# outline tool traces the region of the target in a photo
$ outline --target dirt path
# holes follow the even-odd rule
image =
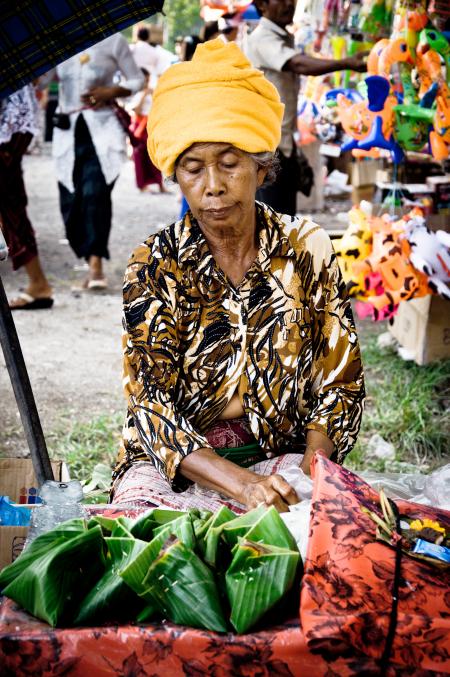
[[[132,162],[127,162],[113,192],[114,215],[110,243],[111,260],[105,265],[110,287],[107,293],[86,293],[74,296],[70,286],[83,278],[83,271],[73,269],[84,262],[77,259],[68,245],[63,243],[64,233],[58,205],[58,194],[49,144],[46,144],[42,154],[26,156],[24,161],[25,179],[29,200],[29,214],[37,234],[41,258],[55,291],[55,304],[52,310],[15,312],[14,317],[45,434],[50,433],[65,415],[84,422],[98,415],[124,409],[121,387],[121,287],[124,270],[131,250],[148,235],[174,219],[180,208],[175,194],[141,193],[135,187]],[[0,450],[11,455],[24,454],[25,446],[12,389],[0,349]],[[0,272],[7,294],[11,297],[26,281],[22,272],[12,273],[11,262],[0,262]]]

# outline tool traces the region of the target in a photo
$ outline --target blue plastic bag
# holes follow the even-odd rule
[[[31,510],[23,507],[18,507],[13,504],[8,496],[0,496],[0,526],[29,526],[31,517]]]

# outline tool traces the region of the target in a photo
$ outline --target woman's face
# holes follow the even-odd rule
[[[223,143],[195,143],[181,155],[176,168],[176,175],[178,182],[195,218],[205,227],[219,231],[243,229],[254,224],[256,189],[263,183],[266,171],[262,168],[258,168],[253,159],[246,153],[229,144]]]

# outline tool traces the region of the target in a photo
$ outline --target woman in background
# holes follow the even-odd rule
[[[163,178],[161,172],[153,165],[148,154],[147,147],[147,118],[151,108],[153,90],[150,85],[150,74],[146,69],[141,68],[142,73],[144,74],[145,82],[144,88],[133,97],[127,108],[132,111],[133,117],[132,124],[130,130],[135,138],[135,142],[133,146],[132,155],[135,168],[136,184],[139,190],[143,191],[150,185],[154,184],[158,185],[161,193],[167,192],[163,182]]]
[[[126,97],[139,91],[143,87],[144,77],[132,57],[128,44],[121,34],[116,34],[64,62],[56,68],[59,84],[59,104],[60,124],[54,128],[53,147],[60,197],[60,205],[68,240],[75,254],[88,262],[89,273],[82,285],[82,289],[105,289],[107,285],[103,269],[103,259],[109,259],[108,245],[112,215],[111,193],[126,155],[125,134],[113,109],[116,97]],[[118,85],[116,79],[118,71],[124,79]]]
[[[5,237],[14,271],[24,266],[28,279],[27,288],[10,302],[10,309],[15,310],[30,310],[51,308],[53,304],[52,290],[41,266],[34,231],[27,214],[27,196],[23,179],[22,159],[34,135],[39,132],[38,115],[38,103],[33,85],[29,84],[0,101],[0,227]]]

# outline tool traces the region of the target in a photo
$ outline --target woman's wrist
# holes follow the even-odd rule
[[[241,467],[228,460],[221,457],[211,448],[204,448],[193,452],[184,458],[181,462],[179,467],[179,471],[183,476],[205,488],[214,490],[231,498],[245,504],[246,486],[258,476],[251,471]]]

